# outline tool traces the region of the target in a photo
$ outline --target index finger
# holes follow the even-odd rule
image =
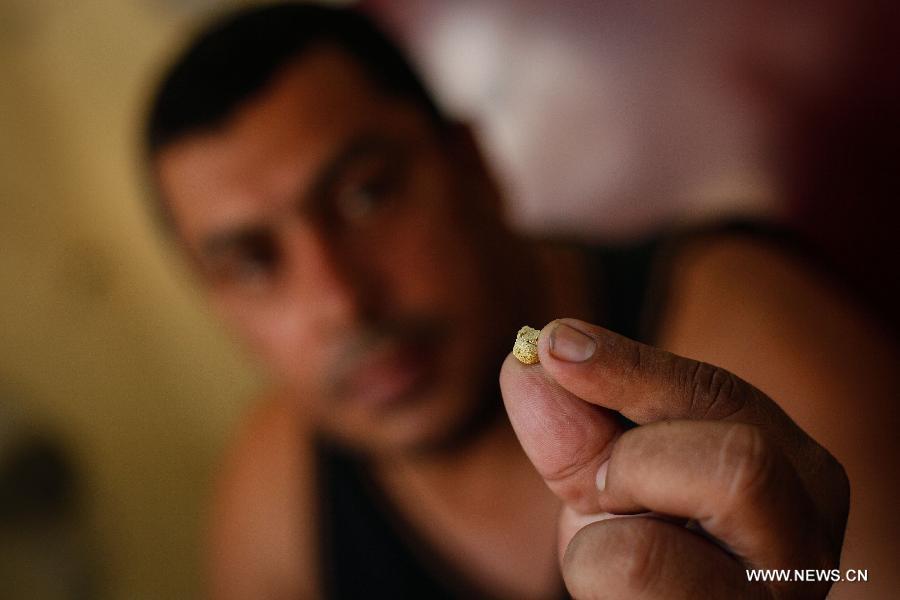
[[[682,357],[635,341],[598,326],[574,319],[559,319],[548,324],[541,333],[537,347],[542,369],[562,387],[586,402],[616,411],[638,424],[673,419],[702,420],[733,420],[768,427],[775,421],[791,421],[771,400],[754,387],[728,371],[709,364]]]
[[[810,467],[825,460],[824,455],[815,460],[810,439],[763,393],[725,370],[647,346],[588,323],[572,319],[560,319],[545,326],[538,341],[539,365],[525,366],[509,355],[500,372],[501,390],[510,420],[527,455],[553,491],[577,512],[589,513],[598,511],[596,480],[599,467],[610,457],[615,440],[625,429],[616,412],[640,425],[663,420],[732,420],[759,426],[785,453],[805,479],[814,481],[820,469]]]

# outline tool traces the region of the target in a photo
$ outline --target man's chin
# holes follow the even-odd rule
[[[492,395],[462,403],[458,397],[451,398],[438,394],[430,394],[391,402],[386,410],[381,410],[364,416],[357,413],[352,418],[332,420],[329,428],[340,442],[361,452],[385,456],[405,456],[438,454],[456,450],[468,440],[476,436],[503,414],[499,395]]]

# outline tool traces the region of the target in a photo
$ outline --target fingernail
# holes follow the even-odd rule
[[[601,464],[597,471],[596,476],[596,486],[598,490],[602,492],[605,488],[608,468],[609,464],[609,459]]]
[[[550,354],[557,359],[569,362],[582,362],[590,358],[596,350],[596,344],[594,340],[585,334],[563,323],[557,323],[553,328],[550,334]]]

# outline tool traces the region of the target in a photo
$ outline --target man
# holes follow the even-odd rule
[[[219,598],[370,597],[479,597],[552,598],[564,595],[557,544],[566,549],[565,583],[575,595],[620,594],[635,584],[654,594],[688,596],[705,587],[721,596],[768,592],[761,584],[748,582],[740,565],[829,568],[837,566],[847,509],[845,479],[840,465],[759,391],[724,371],[662,352],[578,320],[554,321],[540,337],[541,366],[504,365],[501,380],[510,421],[502,411],[497,375],[517,327],[565,315],[606,324],[637,337],[636,314],[643,302],[639,260],[618,280],[615,256],[524,242],[504,228],[498,194],[465,128],[443,117],[397,50],[360,15],[337,9],[291,5],[243,10],[203,34],[169,73],[153,106],[148,133],[149,157],[163,212],[218,313],[271,371],[277,384],[248,419],[231,453],[215,510],[211,546],[212,594]],[[675,256],[668,308],[659,311],[656,343],[690,356],[726,363],[799,415],[812,397],[827,416],[843,398],[828,391],[863,373],[867,393],[880,394],[885,360],[855,314],[789,257],[752,237],[721,235],[686,243]],[[648,517],[609,521],[578,529],[602,511],[621,513],[651,511],[692,520],[688,528]],[[772,589],[823,595],[829,583],[791,584]],[[829,338],[838,333],[861,355],[845,361]],[[804,421],[807,428],[827,435],[830,416]],[[830,344],[812,358],[800,351],[825,339]],[[622,288],[597,291],[598,276]],[[629,432],[611,408],[639,425]]]

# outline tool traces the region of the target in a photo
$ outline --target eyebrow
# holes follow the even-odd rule
[[[382,151],[393,152],[397,150],[400,143],[387,137],[383,134],[365,133],[354,137],[340,147],[320,170],[307,190],[301,194],[300,204],[304,206],[315,206],[340,179],[349,167],[360,158]],[[207,257],[217,257],[247,242],[268,235],[268,226],[264,223],[248,223],[214,232],[204,239],[201,246],[203,255]]]
[[[304,196],[313,203],[337,183],[346,170],[356,161],[363,157],[375,154],[379,152],[396,153],[401,143],[382,134],[374,133],[366,133],[358,135],[342,146],[326,163],[314,180],[308,191]]]

